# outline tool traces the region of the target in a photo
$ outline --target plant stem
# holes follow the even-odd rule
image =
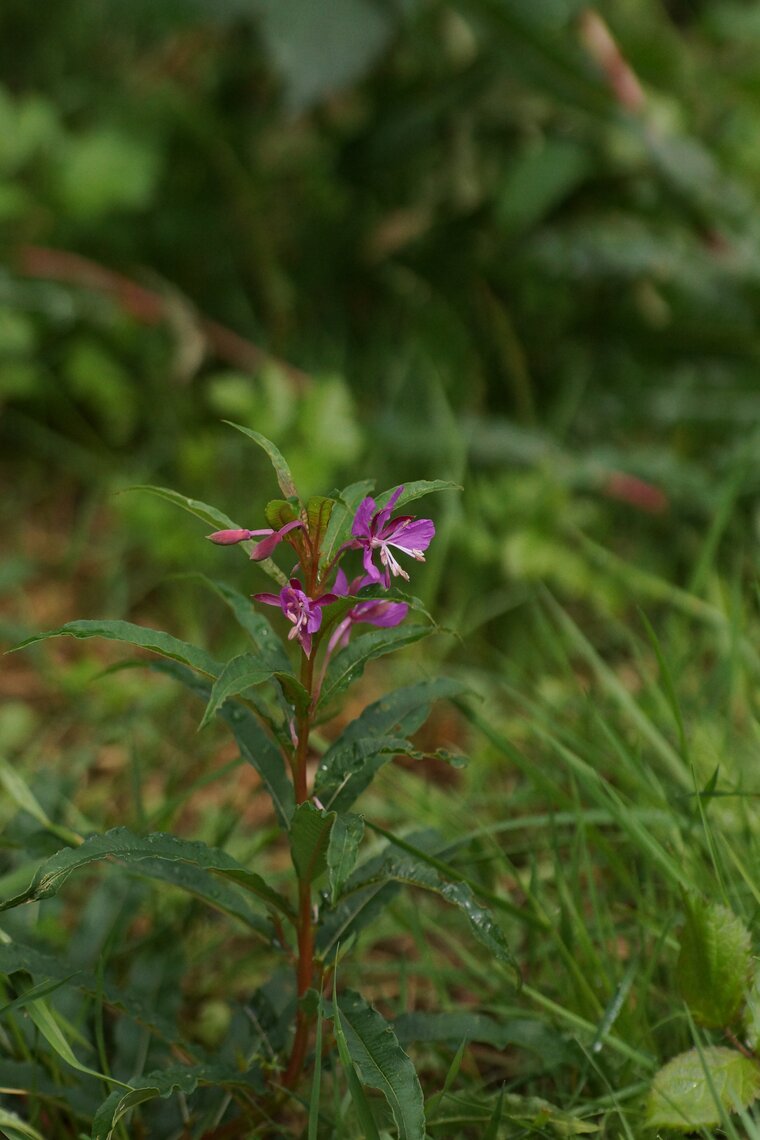
[[[314,655],[308,658],[304,656],[301,665],[301,682],[309,695],[309,704],[296,719],[297,742],[293,765],[295,800],[297,805],[307,801],[309,794],[307,772],[307,766],[312,713],[314,676]],[[311,882],[299,880],[298,935],[298,960],[296,969],[297,999],[301,1000],[312,985],[314,974],[314,949],[315,933],[312,914]],[[284,1086],[291,1088],[297,1083],[302,1071],[308,1045],[311,1021],[310,1016],[300,1004],[297,1012],[296,1029],[289,1061],[283,1080]]]

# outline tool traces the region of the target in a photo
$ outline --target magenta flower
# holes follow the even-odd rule
[[[252,560],[259,561],[269,557],[277,545],[294,529],[303,527],[303,523],[299,520],[293,520],[277,530],[270,528],[256,530],[234,529],[217,531],[207,536],[210,541],[220,545],[231,545],[246,541],[254,537],[265,536],[253,549],[250,556]]]
[[[326,593],[315,599],[310,598],[303,590],[301,582],[296,578],[291,578],[288,586],[284,587],[279,595],[264,593],[254,595],[255,600],[280,607],[286,618],[293,623],[293,628],[288,635],[289,640],[297,639],[301,645],[306,656],[310,657],[312,646],[312,635],[318,631],[322,622],[322,606],[337,600],[338,595],[334,593]]]
[[[364,623],[378,627],[389,628],[397,626],[406,618],[409,608],[408,604],[380,599],[368,599],[356,603],[338,624],[330,637],[327,650],[327,657],[337,648],[342,648],[348,644],[353,624]],[[333,589],[335,594],[343,597],[356,594],[364,586],[371,584],[372,580],[367,576],[354,579],[349,586],[345,573],[339,567]]]
[[[423,551],[427,549],[435,534],[435,527],[431,519],[418,519],[414,516],[400,516],[391,520],[392,509],[404,489],[402,485],[394,491],[385,507],[377,511],[375,500],[370,497],[365,498],[358,507],[352,526],[353,541],[350,545],[355,548],[362,548],[365,573],[371,582],[383,582],[386,588],[390,587],[391,575],[399,576],[408,581],[410,577],[399,564],[390,548],[395,547],[419,561],[425,561]],[[373,561],[375,551],[379,552],[380,568],[376,567]]]

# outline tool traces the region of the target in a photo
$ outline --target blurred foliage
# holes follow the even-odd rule
[[[0,445],[23,505],[74,494],[84,551],[104,492],[141,482],[165,483],[218,503],[249,525],[250,489],[267,475],[217,423],[225,417],[250,424],[285,445],[307,494],[371,468],[385,482],[442,475],[465,483],[465,499],[441,506],[443,545],[431,579],[458,622],[499,644],[507,627],[498,621],[542,581],[564,597],[619,612],[633,586],[588,540],[643,568],[635,601],[662,598],[661,578],[706,592],[715,555],[742,575],[759,525],[751,505],[760,483],[760,324],[760,166],[755,149],[757,23],[753,5],[612,0],[594,7],[570,0],[334,0],[319,13],[305,0],[225,0],[210,7],[195,0],[61,0],[43,24],[33,6],[7,0],[0,21]],[[166,506],[121,496],[106,501],[120,533],[111,537],[107,608],[126,611],[156,584],[144,566],[146,536],[159,568],[209,565],[187,523],[166,528]],[[139,550],[133,582],[125,594],[123,560]]]

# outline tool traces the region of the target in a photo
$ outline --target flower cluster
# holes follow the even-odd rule
[[[425,561],[424,553],[435,535],[433,520],[407,515],[391,516],[404,488],[395,489],[385,505],[379,509],[373,497],[365,497],[356,511],[350,530],[351,537],[340,548],[321,576],[319,570],[320,552],[308,540],[305,518],[291,521],[277,530],[270,528],[258,530],[233,529],[217,531],[208,536],[212,542],[227,546],[259,538],[250,555],[253,560],[266,559],[283,539],[292,546],[299,558],[287,585],[278,594],[264,593],[254,595],[255,600],[278,607],[293,627],[288,636],[298,641],[307,659],[312,654],[315,637],[323,627],[323,608],[341,599],[357,597],[364,588],[378,585],[388,589],[396,576],[408,582],[409,576],[393,551],[400,551],[418,561]],[[356,601],[330,629],[326,657],[348,643],[353,625],[361,623],[387,628],[397,626],[406,618],[409,608],[406,603],[379,598],[368,598]],[[361,551],[364,573],[349,581],[339,562],[350,550]],[[335,570],[333,584],[326,590],[324,581]],[[302,579],[313,585],[305,588]]]

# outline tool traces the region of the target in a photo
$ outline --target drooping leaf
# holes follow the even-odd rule
[[[175,1044],[180,1040],[176,1025],[157,1011],[153,1003],[146,1002],[142,995],[136,995],[127,988],[116,988],[84,970],[74,969],[72,963],[42,952],[31,946],[15,942],[0,946],[0,973],[9,976],[20,971],[28,974],[33,978],[55,979],[92,996],[98,997],[108,1005],[121,1011],[166,1041]]]
[[[341,813],[336,816],[330,835],[329,843],[326,855],[332,904],[336,903],[344,884],[354,869],[364,831],[364,820],[360,816],[350,813]]]
[[[410,624],[393,628],[375,630],[355,639],[332,659],[328,667],[317,708],[324,709],[343,691],[354,681],[361,676],[368,661],[399,648],[409,645],[428,635],[431,631],[427,626],[420,624]]]
[[[339,899],[337,907],[321,913],[316,942],[318,952],[325,961],[329,962],[335,954],[339,945],[344,946],[377,918],[389,905],[401,889],[401,884],[393,882],[374,882]]]
[[[180,640],[167,633],[120,620],[76,620],[68,623],[54,630],[32,636],[13,649],[19,650],[37,642],[60,636],[70,636],[80,639],[98,637],[132,645],[155,653],[188,666],[209,677],[216,677],[222,667],[205,650]]]
[[[450,699],[462,695],[468,687],[448,677],[421,682],[400,688],[384,696],[365,709],[359,717],[349,723],[334,744],[339,747],[354,740],[375,736],[395,735],[407,736],[418,730],[428,717],[432,703],[437,700]]]
[[[290,661],[281,643],[264,614],[256,610],[250,597],[242,594],[225,583],[198,573],[187,575],[200,582],[215,592],[228,607],[241,627],[251,640],[257,657],[274,671],[289,671]]]
[[[744,998],[752,965],[750,934],[742,922],[726,907],[695,897],[685,899],[685,922],[681,935],[681,945],[677,968],[678,987],[696,1019],[707,1026],[726,1027],[735,1019]]]
[[[459,909],[467,919],[472,933],[493,955],[496,960],[515,965],[514,959],[501,930],[494,921],[489,911],[475,901],[472,890],[466,883],[447,881],[433,867],[411,857],[392,853],[357,870],[346,883],[346,891],[363,888],[371,882],[385,883],[391,881],[432,892]]]
[[[454,1046],[465,1040],[488,1044],[499,1050],[514,1046],[531,1051],[540,1057],[546,1067],[579,1060],[580,1052],[575,1043],[564,1037],[553,1028],[538,1019],[522,1018],[510,1018],[502,1023],[483,1013],[464,1011],[460,1012],[413,1012],[399,1015],[394,1021],[394,1029],[401,1044],[444,1043]]]
[[[266,733],[254,715],[239,703],[231,703],[221,707],[217,714],[231,729],[243,757],[258,773],[271,798],[281,825],[288,828],[294,801],[292,785],[286,771],[282,753]],[[150,667],[175,678],[201,699],[207,702],[210,696],[210,686],[185,667],[173,662],[153,662]]]
[[[125,489],[129,491],[140,491],[147,492],[178,506],[202,520],[206,524],[219,530],[224,529],[243,529],[222,511],[201,501],[187,497],[171,489],[152,485],[136,485]]]
[[[340,811],[345,811],[368,785],[381,766],[395,755],[421,756],[412,743],[404,738],[378,736],[352,740],[342,744],[333,745],[325,754],[320,763],[315,781],[315,793],[325,806]]]
[[[336,817],[334,812],[327,812],[306,801],[298,805],[293,814],[290,831],[291,854],[300,882],[312,883],[326,870],[326,855],[332,828]]]
[[[4,757],[0,756],[0,781],[8,794],[18,807],[25,811],[35,819],[41,826],[55,835],[63,842],[75,845],[81,841],[81,837],[66,827],[56,823],[50,819],[37,798],[18,772]]]
[[[275,444],[260,433],[231,421],[224,421],[225,423],[246,435],[266,452],[273,466],[279,486],[286,499],[298,498],[298,492],[290,470],[284,458]]]
[[[389,1023],[356,992],[347,991],[338,996],[333,1013],[336,1023],[339,1017],[349,1055],[363,1084],[381,1090],[389,1105],[397,1128],[399,1140],[425,1140],[425,1116],[422,1090],[413,1064],[398,1042]]]
[[[37,1000],[30,1003],[27,1007],[27,1013],[37,1029],[54,1051],[59,1058],[76,1070],[89,1076],[93,1076],[123,1088],[129,1087],[122,1082],[87,1066],[78,1059],[62,1029],[58,1019],[60,1015],[56,1015],[43,1000]]]
[[[650,1093],[647,1108],[647,1122],[652,1128],[665,1127],[688,1132],[698,1128],[718,1125],[726,1112],[735,1112],[747,1108],[760,1094],[760,1067],[756,1061],[744,1056],[736,1050],[721,1046],[712,1046],[699,1049],[694,1048],[675,1057],[656,1074]]]
[[[225,529],[236,530],[244,529],[223,512],[201,501],[186,497],[171,489],[150,485],[138,485],[127,489],[135,491],[144,491],[155,495],[189,512],[217,530]],[[263,570],[282,585],[287,583],[285,576],[271,559],[266,559],[257,563]],[[238,544],[246,553],[250,553],[255,543],[249,541]]]
[[[202,842],[185,840],[168,834],[158,833],[141,836],[135,835],[125,828],[115,828],[102,835],[91,836],[78,848],[64,848],[41,865],[25,890],[9,899],[0,901],[0,911],[7,910],[24,903],[51,897],[57,893],[72,872],[100,860],[112,856],[126,863],[139,862],[145,858],[184,862],[207,870],[236,883],[288,917],[292,916],[292,909],[286,899],[273,889],[257,874],[244,867],[224,851],[209,847]]]
[[[242,1087],[258,1092],[263,1089],[263,1080],[256,1069],[246,1073],[228,1066],[205,1064],[191,1066],[176,1066],[147,1074],[131,1084],[126,1092],[114,1091],[101,1105],[93,1118],[92,1140],[110,1140],[119,1121],[132,1109],[143,1102],[160,1097],[165,1099],[176,1093],[191,1094],[200,1085],[211,1085],[215,1087]]]

